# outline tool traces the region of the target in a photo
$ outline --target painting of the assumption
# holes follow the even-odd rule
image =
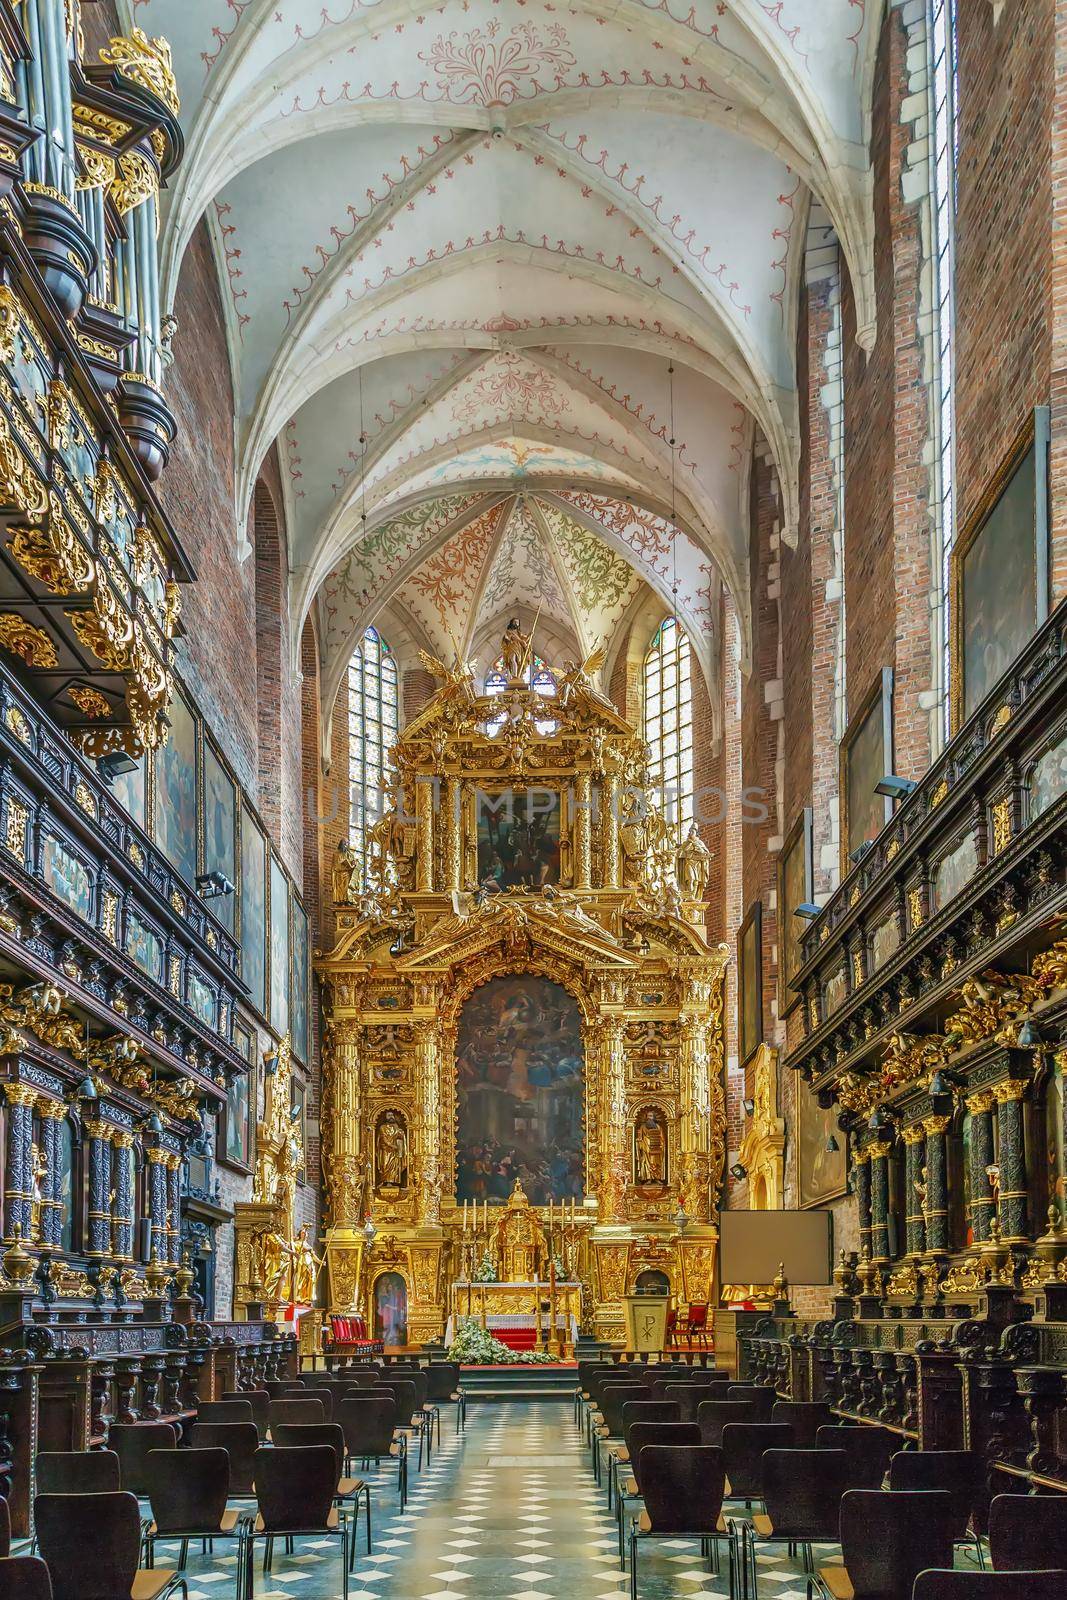
[[[506,1200],[519,1178],[532,1205],[583,1195],[583,1054],[578,1006],[569,993],[554,982],[533,975],[494,978],[475,991],[462,1011],[457,1042],[458,1135],[457,1146],[457,1200]]]
[[[479,795],[477,826],[479,883],[490,881],[501,890],[516,888],[542,888],[546,883],[558,884],[560,859],[560,794],[548,789],[508,790],[498,796]]]

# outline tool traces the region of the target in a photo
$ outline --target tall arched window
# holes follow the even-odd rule
[[[383,807],[383,793],[389,765],[388,753],[399,732],[398,688],[396,663],[388,645],[374,628],[368,628],[351,658],[348,677],[349,701],[349,766],[351,842],[365,870],[367,863],[367,834]]]
[[[691,649],[687,635],[674,618],[669,616],[658,628],[644,661],[644,735],[652,751],[650,778],[668,821],[681,823],[684,831],[693,819],[694,782],[693,777],[693,741]]]

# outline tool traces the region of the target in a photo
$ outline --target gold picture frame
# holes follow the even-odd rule
[[[956,732],[985,699],[1047,617],[1049,608],[1049,407],[1036,407],[1019,431],[987,489],[959,533],[952,548],[949,579],[950,635],[950,708],[952,733]],[[990,540],[985,572],[971,579],[976,588],[984,577],[990,595],[1001,602],[1001,609],[979,632],[992,656],[968,691],[967,662],[969,647],[968,567],[980,559],[983,544]],[[1021,560],[1018,518],[1032,518],[1033,568]],[[1020,609],[1029,601],[1027,575],[1033,571],[1032,623],[1027,623]],[[1012,582],[1002,581],[1010,570]]]

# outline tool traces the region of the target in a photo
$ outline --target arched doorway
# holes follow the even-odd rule
[[[456,1053],[458,1126],[456,1200],[505,1202],[519,1179],[532,1206],[544,1206],[551,1200],[581,1198],[584,1192],[584,1056],[579,1005],[562,985],[533,973],[494,977],[471,993],[460,1015]]]
[[[669,1276],[659,1269],[645,1269],[638,1274],[635,1281],[635,1292],[640,1293],[660,1295],[669,1295],[671,1291]]]
[[[397,1272],[389,1271],[381,1274],[375,1282],[373,1299],[375,1336],[383,1340],[386,1345],[407,1345],[407,1287],[403,1276]]]

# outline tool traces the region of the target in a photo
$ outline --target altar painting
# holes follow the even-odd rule
[[[492,882],[498,889],[525,888],[541,889],[548,883],[557,884],[560,877],[560,793],[547,789],[509,789],[497,795],[479,794],[477,816],[478,877],[480,883]]]
[[[564,987],[535,975],[493,978],[474,992],[461,1013],[457,1044],[457,1200],[506,1201],[519,1178],[532,1206],[584,1194],[583,1074],[584,1066],[579,1009]]]

